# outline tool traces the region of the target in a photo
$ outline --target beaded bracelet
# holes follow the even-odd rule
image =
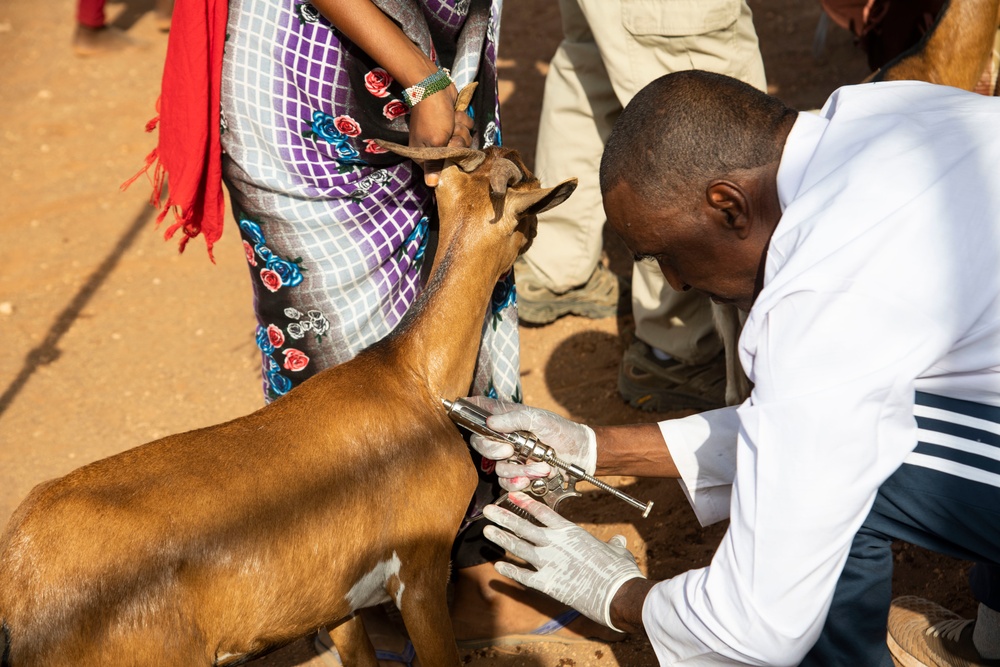
[[[404,101],[409,108],[413,108],[419,102],[435,93],[445,89],[453,83],[448,70],[440,67],[437,71],[418,83],[404,90],[402,96]]]

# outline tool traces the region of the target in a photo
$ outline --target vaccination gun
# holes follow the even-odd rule
[[[643,518],[648,517],[653,505],[652,501],[644,503],[589,475],[579,466],[565,462],[558,458],[554,449],[540,441],[534,434],[525,431],[502,433],[490,429],[486,422],[491,413],[465,399],[459,398],[453,401],[442,399],[449,416],[455,423],[472,432],[488,438],[509,443],[514,447],[514,459],[522,464],[534,461],[544,462],[556,469],[555,474],[546,479],[534,479],[525,491],[538,498],[554,509],[566,498],[582,495],[576,490],[576,483],[582,479],[622,500],[643,512]],[[497,500],[497,504],[511,506],[506,493]]]

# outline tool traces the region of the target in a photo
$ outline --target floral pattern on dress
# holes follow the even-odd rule
[[[238,226],[246,237],[243,241],[244,250],[248,263],[253,267],[261,266],[259,273],[259,277],[265,288],[272,292],[276,292],[283,287],[295,287],[303,282],[303,272],[307,270],[301,266],[302,258],[285,259],[275,255],[267,245],[263,232],[257,222],[245,218],[239,220]],[[258,256],[262,262],[257,261]]]
[[[266,354],[264,356],[264,373],[265,391],[269,400],[273,400],[287,393],[292,389],[293,385],[292,381],[280,373],[280,367],[273,358]]]
[[[489,121],[484,131],[483,140],[483,144],[484,148],[492,146],[501,146],[502,142],[501,131],[494,121]]]
[[[409,113],[410,110],[408,106],[400,100],[392,99],[383,106],[383,116],[388,120],[394,120]]]
[[[294,308],[289,307],[284,310],[284,315],[293,321],[286,328],[289,336],[297,340],[304,338],[309,331],[315,335],[317,343],[322,342],[323,337],[330,329],[329,320],[319,310],[309,310],[304,314]]]
[[[381,169],[377,169],[358,181],[353,192],[348,197],[356,202],[359,202],[368,197],[374,188],[380,185],[385,185],[391,181],[391,177],[387,170]],[[369,142],[374,140],[365,140]]]
[[[310,311],[304,316],[294,308],[287,308],[284,313],[292,319],[299,320],[289,323],[285,330],[273,323],[266,326],[258,325],[255,338],[256,344],[263,356],[263,370],[265,391],[270,401],[290,391],[294,383],[291,379],[282,374],[282,370],[298,374],[310,365],[310,357],[303,351],[294,345],[294,341],[302,339],[307,331],[312,330],[316,335],[317,341],[321,340],[323,335],[329,328],[329,320],[318,311]]]
[[[312,113],[312,118],[304,121],[310,127],[302,133],[302,137],[325,141],[333,147],[336,153],[336,160],[339,171],[348,171],[358,166],[363,166],[368,163],[361,159],[359,151],[348,140],[361,134],[361,127],[359,123],[349,116],[345,115],[334,117],[324,112],[317,110]]]
[[[426,216],[422,216],[412,231],[407,236],[396,252],[401,256],[407,253],[407,249],[415,242],[419,243],[413,258],[414,266],[415,270],[419,271],[425,255],[428,240],[429,218]]]
[[[308,366],[310,359],[305,353],[296,348],[289,347],[285,348],[286,339],[282,331],[275,325],[271,324],[265,327],[257,325],[256,344],[262,353],[264,361],[263,365],[265,388],[268,398],[272,400],[290,391],[293,385],[292,380],[286,377],[281,373],[282,367],[286,370],[292,372],[298,372],[303,370]],[[276,352],[280,352],[284,360],[283,364],[279,364],[274,357]]]
[[[514,283],[513,271],[509,270],[500,279],[495,286],[491,296],[491,325],[494,330],[498,328],[499,323],[503,321],[503,311],[510,306],[516,304],[516,287]]]
[[[318,23],[320,18],[320,13],[311,3],[296,3],[295,10],[297,16],[301,24],[312,23]]]
[[[296,343],[310,331],[319,343],[330,328],[330,322],[319,310],[311,310],[304,314],[294,308],[289,307],[284,310],[284,315],[289,319],[288,323],[264,322],[257,326],[255,341],[263,356],[262,370],[265,394],[268,401],[274,400],[291,390],[297,381],[285,374],[299,374],[310,366],[311,358]],[[270,292],[276,292],[284,288],[293,288],[303,282],[303,272],[307,270],[301,266],[302,258],[284,259],[273,253],[266,243],[266,237],[260,223],[238,215],[244,253],[252,274],[258,276],[264,288]]]
[[[367,91],[376,97],[383,98],[389,95],[388,88],[394,81],[393,77],[383,68],[375,67],[365,75],[365,86]]]

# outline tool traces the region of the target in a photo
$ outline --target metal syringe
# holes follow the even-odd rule
[[[509,433],[499,432],[487,427],[487,418],[492,414],[461,397],[453,401],[441,399],[448,412],[448,416],[457,424],[472,432],[491,439],[507,442],[514,447],[515,457],[519,462],[540,461],[565,471],[571,478],[571,488],[577,480],[585,481],[643,511],[643,518],[648,517],[653,505],[652,501],[644,503],[588,474],[579,466],[565,462],[558,458],[554,449],[540,441],[534,434],[524,431]]]

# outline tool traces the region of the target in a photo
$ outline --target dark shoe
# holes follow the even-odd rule
[[[517,294],[518,316],[520,321],[537,325],[548,324],[565,315],[570,314],[595,319],[599,319],[616,316],[619,312],[620,293],[619,278],[604,265],[599,263],[587,282],[583,285],[563,293],[556,293],[543,286],[525,262],[519,260],[515,265],[515,278]]]
[[[896,663],[905,667],[1000,667],[1000,660],[988,660],[981,657],[975,647],[972,638],[975,621],[963,619],[956,614],[930,601],[914,596],[904,596],[892,601],[888,621],[887,644]]]
[[[699,365],[688,365],[673,359],[662,361],[654,356],[650,347],[640,340],[635,340],[627,350],[621,362],[618,386],[620,394],[631,406],[646,411],[663,412],[684,409],[708,410],[725,406],[726,381],[725,357],[723,352],[707,364]]]

